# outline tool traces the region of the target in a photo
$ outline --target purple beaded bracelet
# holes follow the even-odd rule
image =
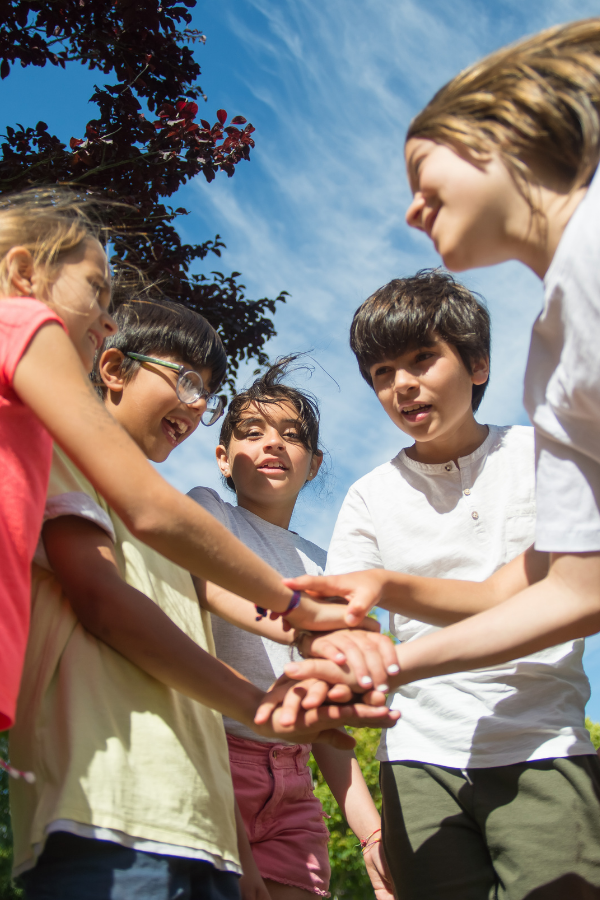
[[[284,612],[278,612],[270,611],[270,618],[274,620],[281,617],[284,617],[298,607],[301,601],[301,592],[297,591],[294,591],[288,607]],[[269,610],[259,605],[255,605],[256,611],[257,612],[256,621],[259,621],[263,618],[269,615]]]

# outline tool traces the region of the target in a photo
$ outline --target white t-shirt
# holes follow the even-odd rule
[[[338,574],[378,567],[423,576],[482,581],[532,544],[535,521],[533,428],[519,426],[503,427],[489,426],[489,436],[473,454],[447,464],[431,465],[412,461],[403,449],[395,459],[377,468],[351,486],[338,517],[328,555],[327,573]],[[403,715],[392,729],[384,730],[377,756],[381,760],[411,760],[457,768],[498,766],[538,759],[594,753],[584,722],[584,710],[591,691],[582,667],[583,639],[569,642],[503,665],[419,681],[399,688],[389,703]],[[391,623],[393,632],[403,642],[437,631],[437,627],[396,615]]]
[[[600,550],[600,355],[598,341],[600,327],[600,176],[597,172],[586,194],[567,225],[545,278],[545,305],[533,328],[525,382],[524,403],[536,430],[537,482],[537,503],[536,548],[547,551],[579,552]]]
[[[203,487],[197,487],[188,492],[190,496],[224,525],[250,549],[285,577],[296,577],[304,574],[323,575],[326,560],[326,552],[309,541],[292,532],[270,523],[242,508],[223,501],[216,491]],[[291,661],[290,646],[280,644],[263,637],[249,633],[213,614],[212,627],[217,657],[233,667],[261,689],[266,690],[283,672],[285,665]],[[281,743],[281,739],[273,739],[260,736],[244,725],[224,715],[223,719],[226,732],[242,738],[268,743],[273,742]]]

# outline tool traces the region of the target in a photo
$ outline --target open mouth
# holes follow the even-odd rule
[[[401,414],[407,419],[412,422],[417,422],[423,419],[428,414],[432,407],[430,404],[416,404],[410,407],[405,407],[401,410]]]
[[[164,417],[162,420],[162,424],[163,430],[172,445],[175,446],[183,440],[187,436],[191,429],[191,425],[179,419],[168,417]]]
[[[258,466],[258,470],[266,471],[287,471],[287,467],[283,463],[279,461],[273,461],[271,462],[265,462]]]

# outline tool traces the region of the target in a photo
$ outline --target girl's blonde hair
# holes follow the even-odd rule
[[[6,295],[13,291],[8,278],[7,254],[13,247],[22,246],[31,253],[34,266],[49,277],[61,255],[76,248],[83,241],[90,237],[105,241],[106,233],[100,217],[100,204],[97,198],[80,194],[65,188],[45,188],[41,187],[28,190],[0,198],[0,293]]]
[[[417,137],[448,145],[462,153],[487,155],[493,148],[500,154],[526,198],[531,203],[530,185],[540,180],[535,175],[536,164],[548,167],[566,181],[571,191],[589,184],[600,159],[600,18],[596,17],[548,29],[530,38],[497,51],[466,69],[440,89],[425,108],[412,120],[406,139]]]

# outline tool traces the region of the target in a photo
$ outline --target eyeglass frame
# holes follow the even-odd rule
[[[223,400],[219,395],[209,392],[204,386],[204,382],[200,373],[183,365],[162,360],[142,354],[127,351],[123,354],[129,358],[141,362],[147,362],[169,368],[178,372],[178,378],[175,386],[175,390],[178,400],[188,406],[203,398],[208,399],[215,396],[219,402],[220,406],[218,415],[209,423],[203,421],[204,412],[201,417],[202,424],[206,427],[210,427],[217,422],[224,412],[224,405]],[[181,398],[179,394],[179,383],[184,376],[190,372],[197,376],[202,383],[202,388],[197,398],[191,401],[186,401]]]

